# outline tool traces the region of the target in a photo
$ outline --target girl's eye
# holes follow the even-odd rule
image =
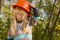
[[[21,17],[23,14],[20,14]]]

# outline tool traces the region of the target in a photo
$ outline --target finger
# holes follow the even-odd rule
[[[31,3],[28,4],[33,8],[35,8],[35,5]]]

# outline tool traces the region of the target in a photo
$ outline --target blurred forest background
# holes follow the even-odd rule
[[[33,34],[33,38],[31,39],[36,40],[60,40],[60,0],[27,0],[30,2],[35,1],[36,5],[35,3],[36,7],[37,9],[38,7],[40,15],[40,19],[37,24],[39,25],[35,26],[34,25],[32,32],[33,30],[32,36]],[[11,20],[12,22],[11,18],[13,17],[13,12],[14,14],[12,7],[11,8],[12,4],[13,4],[17,2],[19,0],[0,0],[0,40],[6,40],[8,31],[10,26]]]

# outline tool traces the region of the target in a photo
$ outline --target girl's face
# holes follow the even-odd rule
[[[18,21],[22,21],[26,19],[27,17],[27,13],[23,10],[17,7],[14,9],[15,16]]]

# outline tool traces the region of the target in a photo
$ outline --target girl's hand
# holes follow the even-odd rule
[[[35,8],[35,5],[31,3],[28,4],[33,8]]]
[[[29,28],[27,27],[22,30],[26,33],[29,33]]]
[[[11,32],[10,31],[10,34],[14,39],[15,35],[15,34]]]

